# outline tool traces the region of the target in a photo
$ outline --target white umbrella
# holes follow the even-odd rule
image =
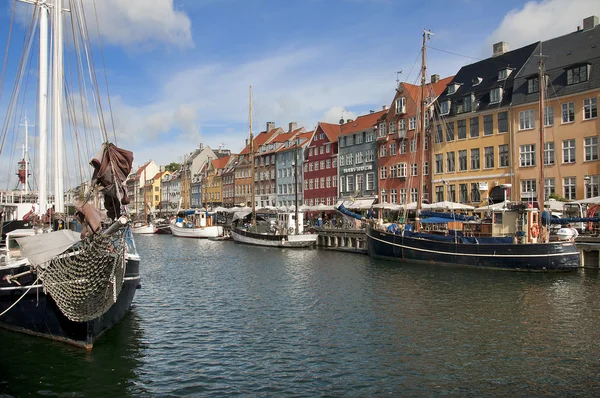
[[[415,202],[410,202],[410,203],[402,205],[401,205],[403,209],[415,210],[417,206],[417,203]]]
[[[373,208],[377,209],[381,209],[398,210],[402,208],[403,208],[402,205],[391,203],[383,202],[381,203],[380,203],[373,205]]]
[[[308,211],[312,210],[310,206],[304,204],[299,207],[299,211],[305,212],[303,211]]]
[[[575,202],[575,203],[586,204],[600,204],[600,196],[595,196],[597,197],[593,197],[576,201]]]
[[[550,198],[549,201],[545,202],[545,208],[549,209],[553,211],[559,211],[559,212],[563,211],[564,202],[556,200],[557,199]]]
[[[229,210],[225,208],[220,206],[218,206],[212,210],[215,212],[226,212]]]
[[[334,206],[328,205],[330,206],[323,204],[319,204],[315,210],[322,211],[334,210]]]
[[[441,201],[443,202],[438,202],[430,204],[425,205],[422,207],[426,209],[437,210],[472,210],[475,208],[472,206],[460,203],[453,202],[447,201]]]

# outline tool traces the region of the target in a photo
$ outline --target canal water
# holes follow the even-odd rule
[[[593,396],[600,390],[600,277],[595,269],[572,274],[530,274],[390,263],[373,260],[363,255],[316,250],[298,250],[250,247],[230,242],[184,239],[160,235],[136,237],[138,249],[143,256],[143,288],[137,292],[131,313],[118,325],[106,333],[90,352],[38,338],[0,330],[0,393],[9,396],[229,396],[410,396],[433,395],[476,396]]]

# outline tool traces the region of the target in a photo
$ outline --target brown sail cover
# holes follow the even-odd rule
[[[91,161],[90,163],[94,168],[94,172],[92,178],[92,185],[99,184],[103,187],[104,201],[107,212],[107,216],[111,219],[118,218],[121,214],[121,204],[125,205],[130,202],[125,188],[124,183],[131,171],[133,160],[133,152],[119,148],[113,144],[109,143],[104,143],[101,149]]]

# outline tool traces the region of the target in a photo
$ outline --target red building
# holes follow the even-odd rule
[[[339,125],[321,122],[316,129],[308,148],[303,165],[303,182],[304,204],[310,206],[321,204],[330,205],[334,205],[338,194],[337,160],[338,148],[338,136],[340,135],[341,129]]]
[[[403,204],[418,201],[419,171],[420,167],[424,175],[424,180],[422,189],[424,201],[429,201],[431,167],[430,152],[430,135],[428,131],[425,142],[425,158],[421,159],[421,139],[419,134],[421,122],[421,116],[419,112],[419,104],[421,100],[421,87],[406,83],[400,83],[388,113],[379,122],[377,137],[378,175],[378,183],[380,198],[380,202]],[[447,84],[452,80],[453,76],[445,78],[440,80],[438,75],[433,75],[430,82],[425,86],[425,100],[427,105],[425,123],[425,130],[429,131],[432,108],[434,101],[444,90]]]

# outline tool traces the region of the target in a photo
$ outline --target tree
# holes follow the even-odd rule
[[[177,171],[181,169],[181,164],[175,162],[171,162],[170,164],[165,166],[165,171],[173,172]]]

